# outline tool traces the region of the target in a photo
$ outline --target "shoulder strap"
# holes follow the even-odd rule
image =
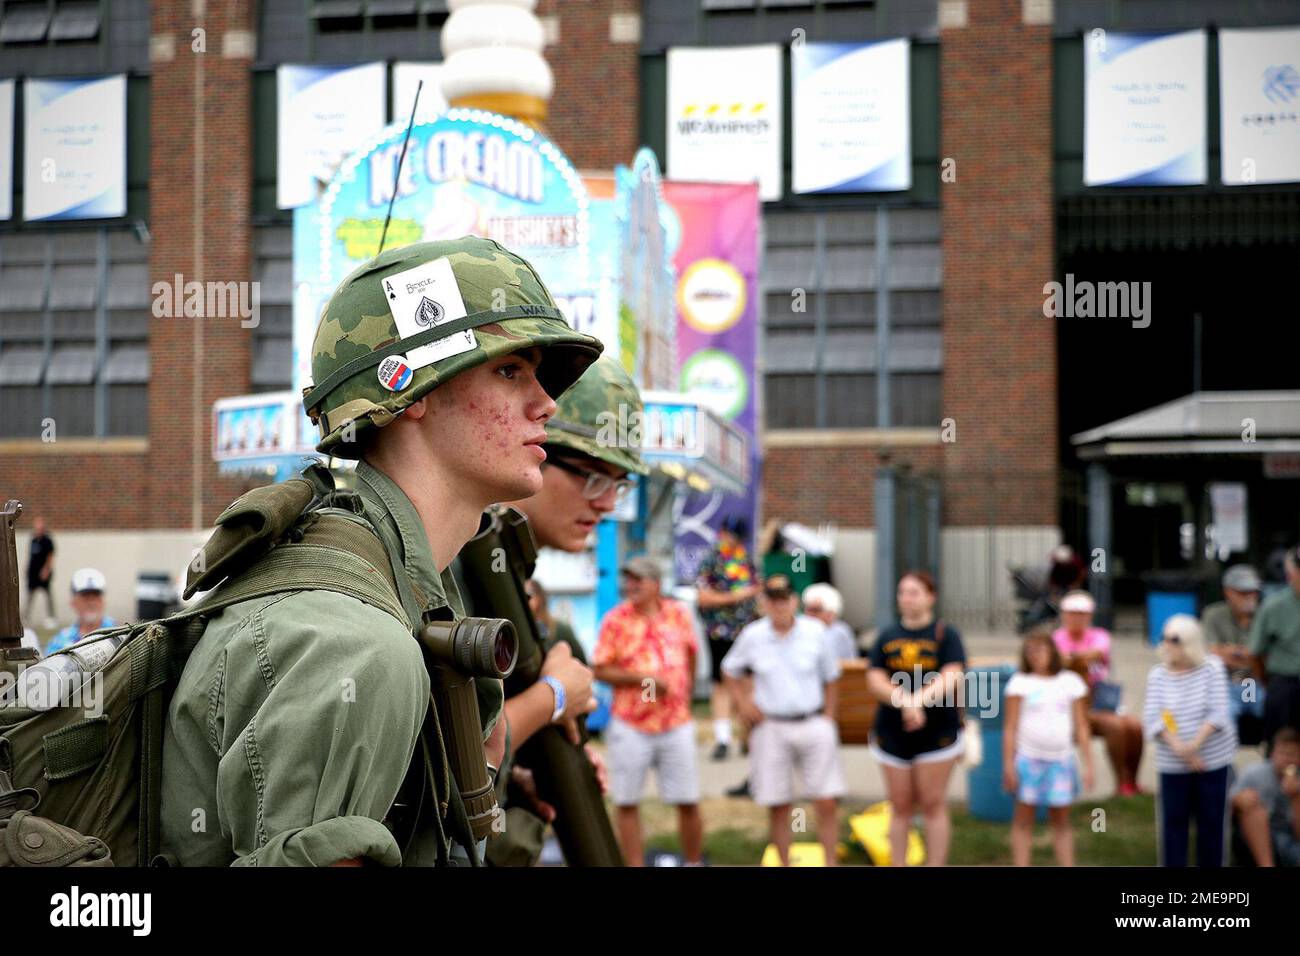
[[[395,617],[410,631],[413,627],[382,571],[360,556],[343,548],[327,545],[302,543],[277,547],[234,580],[226,582],[192,608],[178,614],[172,620],[209,614],[245,600],[296,590],[328,590],[354,597]]]

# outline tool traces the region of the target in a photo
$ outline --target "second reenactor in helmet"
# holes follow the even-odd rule
[[[556,412],[547,423],[546,461],[542,465],[543,485],[537,493],[512,505],[526,515],[539,546],[577,554],[585,550],[599,524],[635,486],[634,476],[649,473],[640,454],[639,436],[644,404],[632,379],[616,360],[606,356],[596,361],[558,401]],[[496,865],[532,865],[540,855],[545,826],[561,809],[537,801],[529,769],[514,764],[509,768],[514,791],[525,795],[531,807],[510,806],[507,826],[488,840],[488,861]],[[550,719],[555,696],[545,684],[537,684],[505,701],[512,750],[516,750]],[[592,675],[580,644],[553,640],[545,665],[562,674],[569,695],[568,679],[574,680],[580,701],[590,700]],[[597,754],[588,747],[588,753],[604,780],[604,767]],[[581,705],[575,716],[585,719],[586,707]]]

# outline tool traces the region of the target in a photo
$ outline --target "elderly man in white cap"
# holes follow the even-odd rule
[[[59,631],[52,639],[46,649],[48,655],[74,644],[93,631],[115,625],[115,621],[104,613],[105,576],[99,570],[86,566],[73,573],[71,585],[71,603],[78,620]]]
[[[1259,606],[1262,581],[1255,569],[1246,563],[1227,568],[1222,579],[1224,600],[1204,607],[1200,620],[1207,649],[1222,659],[1228,669],[1230,684],[1228,703],[1231,718],[1235,723],[1244,712],[1262,720],[1264,711],[1264,691],[1253,682],[1248,685],[1244,682],[1252,676],[1251,656],[1248,648],[1251,625]]]
[[[1052,636],[1066,667],[1080,674],[1089,686],[1089,722],[1092,735],[1104,737],[1109,758],[1116,776],[1118,796],[1133,796],[1139,793],[1136,780],[1143,749],[1142,723],[1132,716],[1118,712],[1118,702],[1099,699],[1098,689],[1104,685],[1110,687],[1111,635],[1104,628],[1093,626],[1093,614],[1097,604],[1087,591],[1075,590],[1067,593],[1061,601],[1061,626]]]
[[[837,658],[841,660],[860,658],[856,636],[851,627],[840,618],[843,611],[843,599],[841,593],[829,583],[819,582],[806,587],[802,594],[804,613],[822,622],[825,626],[824,638]]]

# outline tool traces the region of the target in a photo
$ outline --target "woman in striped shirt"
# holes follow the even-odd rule
[[[1158,651],[1161,661],[1148,674],[1143,717],[1144,733],[1157,742],[1159,849],[1161,866],[1187,866],[1189,826],[1194,816],[1197,834],[1197,864],[1201,867],[1224,866],[1229,776],[1237,745],[1235,725],[1229,715],[1227,699],[1228,679],[1222,659],[1206,653],[1200,624],[1190,615],[1178,614],[1165,621]]]

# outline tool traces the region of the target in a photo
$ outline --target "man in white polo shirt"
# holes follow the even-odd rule
[[[824,625],[813,618],[797,614],[798,600],[786,575],[772,575],[763,585],[766,616],[745,626],[720,666],[737,708],[753,728],[750,738],[750,782],[754,801],[769,808],[772,843],[777,847],[783,865],[788,865],[791,837],[792,771],[799,769],[805,797],[814,803],[819,838],[825,850],[826,865],[834,865],[838,831],[837,800],[846,790],[839,754],[838,730],[833,718],[840,664],[824,635]],[[752,697],[745,686],[744,677],[753,675]]]

